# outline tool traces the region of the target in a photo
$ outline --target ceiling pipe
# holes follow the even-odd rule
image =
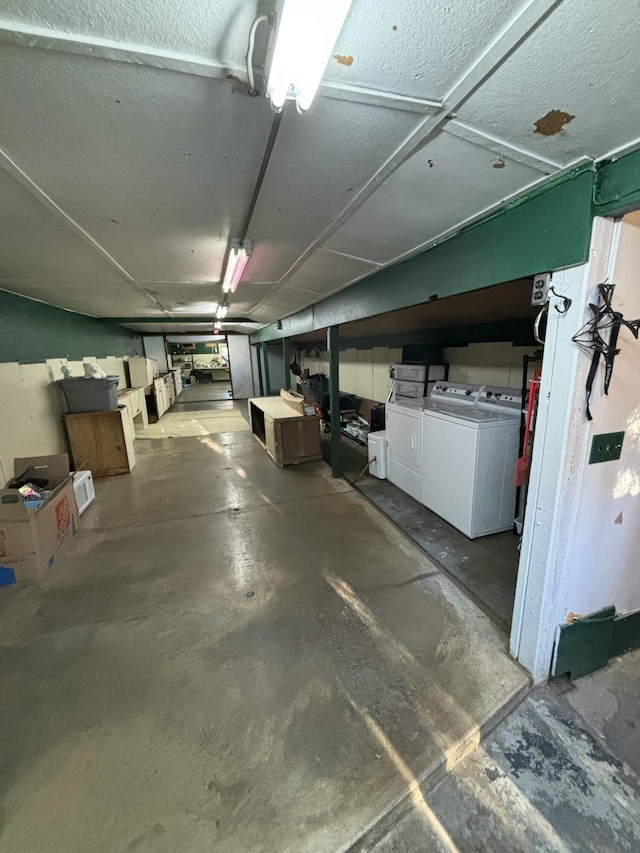
[[[275,114],[272,124],[271,129],[252,196],[239,239],[240,245],[242,247],[246,239],[261,189],[276,141],[285,110],[283,108],[280,112]]]

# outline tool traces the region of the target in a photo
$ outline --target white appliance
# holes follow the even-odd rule
[[[387,479],[387,442],[386,431],[378,431],[368,434],[368,458],[370,463],[369,468],[369,473],[374,476],[380,479]]]
[[[95,490],[91,471],[86,470],[82,471],[78,471],[73,474],[73,487],[79,514],[81,515],[93,501],[95,498]]]
[[[511,529],[515,502],[514,471],[519,449],[520,412],[522,403],[520,391],[494,386],[477,386],[443,382],[437,382],[424,409],[423,418],[423,455],[421,469],[421,502],[471,539]]]
[[[422,414],[423,398],[416,399],[406,398],[387,403],[385,423],[387,438],[387,478],[417,501],[421,500],[422,482],[421,476],[422,454]]]

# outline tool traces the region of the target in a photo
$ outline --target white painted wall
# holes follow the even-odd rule
[[[490,384],[520,388],[522,383],[522,359],[524,354],[533,355],[537,347],[514,346],[511,342],[474,343],[463,347],[451,347],[443,349],[443,361],[449,364],[449,380],[457,382],[468,382],[478,384]],[[402,360],[402,348],[377,347],[370,349],[348,348],[340,352],[340,389],[344,392],[380,402],[386,401],[390,386],[389,366]],[[303,350],[299,358],[302,368],[308,368],[311,373],[329,373],[328,352],[314,350],[311,356]]]
[[[402,359],[402,348],[377,347],[370,349],[361,349],[349,348],[340,352],[340,390],[359,397],[381,402],[386,400],[390,388],[389,371],[390,365]],[[306,354],[304,350],[299,357],[299,363],[303,369],[309,368],[310,374],[321,373],[329,376],[329,353],[325,351],[312,351],[312,354]]]
[[[532,356],[538,347],[534,346],[530,347],[516,346],[508,342],[473,343],[463,347],[444,347],[443,352],[443,361],[449,364],[449,381],[476,384],[488,384],[520,389],[522,382],[522,360],[524,355]]]
[[[119,389],[126,387],[123,359],[114,357],[98,359],[87,355],[82,361],[69,362],[65,359],[52,359],[44,363],[24,364],[12,363],[0,363],[0,387],[2,391],[2,413],[0,417],[0,488],[13,476],[13,459],[19,457],[62,453],[67,451],[63,425],[64,409],[61,394],[54,381],[62,378],[61,361],[68,365],[74,376],[84,376],[83,361],[97,361],[109,375],[120,375]]]
[[[592,420],[575,424],[572,437],[572,466],[578,483],[571,544],[567,554],[567,568],[563,598],[563,616],[571,612],[584,614],[612,604],[623,614],[640,609],[640,439],[640,341],[636,341],[628,330],[622,328],[618,341],[620,352],[615,360],[614,371],[608,397],[602,391],[603,366],[599,370],[592,395]],[[640,319],[640,212],[635,212],[616,225],[610,280],[616,284],[612,305],[628,319]],[[620,461],[587,465],[594,434],[623,431],[625,435]],[[580,383],[576,389],[575,404],[584,406],[584,389]]]
[[[612,604],[622,613],[640,609],[640,580],[637,569],[640,552],[640,400],[640,345],[629,332],[622,331],[609,397],[602,394],[603,366],[599,369],[592,395],[593,422],[587,422],[585,411],[585,383],[591,360],[570,340],[590,315],[586,305],[593,299],[596,285],[607,278],[617,284],[613,304],[629,319],[640,317],[640,217],[637,213],[616,224],[609,220],[595,219],[588,265],[554,274],[554,287],[574,300],[568,314],[560,315],[551,307],[545,350],[539,408],[511,638],[511,651],[540,683],[548,677],[560,624],[564,623],[569,612],[584,614]],[[620,461],[587,465],[593,434],[621,430],[626,432]],[[551,305],[562,305],[554,297]]]

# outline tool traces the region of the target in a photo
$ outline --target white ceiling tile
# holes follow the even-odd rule
[[[325,244],[329,248],[386,263],[446,231],[474,213],[479,212],[519,191],[542,177],[539,171],[512,161],[505,156],[501,159],[486,149],[445,133],[441,133],[401,166]]]
[[[610,0],[606,4],[595,0],[564,0],[559,6],[468,101],[458,112],[460,118],[471,125],[500,135],[511,142],[562,163],[571,163],[583,155],[593,158],[602,157],[615,149],[640,137],[640,111],[638,107],[638,81],[640,77],[640,4],[635,0]],[[551,111],[559,111],[575,116],[559,133],[548,136],[536,132],[535,123]]]
[[[376,265],[357,258],[353,258],[320,249],[313,253],[307,261],[300,267],[285,281],[288,288],[297,288],[318,294],[325,295],[377,269]]]
[[[301,116],[287,108],[248,234],[254,246],[245,274],[245,280],[278,281],[303,252],[336,217],[418,122],[416,115],[384,108],[318,98],[307,115]]]
[[[4,46],[0,54],[0,116],[12,116],[0,124],[0,145],[15,159],[20,167],[119,261],[134,278],[148,280],[219,281],[229,238],[240,229],[268,136],[272,115],[267,101],[232,92],[228,83],[155,69],[46,51]]]
[[[422,0],[390,0],[371,2],[355,0],[337,43],[324,79],[428,99],[443,99],[453,85],[522,4],[521,0],[449,0],[445,3],[426,3]]]
[[[299,309],[308,305],[319,299],[318,295],[283,285],[272,291],[268,298],[268,305],[279,308],[281,316]],[[252,317],[254,316],[254,311],[251,311]]]
[[[243,65],[251,23],[257,14],[257,0],[187,0],[177,3],[172,0],[136,0],[135,4],[126,0],[69,0],[53,3],[48,0],[3,0],[1,5],[2,17],[13,22],[47,27],[65,33],[72,33],[126,44],[160,48],[169,51],[214,58],[234,66]]]
[[[150,316],[159,311],[155,305],[132,285],[122,281],[108,281],[91,283],[47,280],[43,281],[0,282],[0,288],[80,313],[96,316],[120,317],[125,316]]]
[[[94,279],[101,282],[120,281],[121,277],[106,260],[99,256],[89,244],[60,219],[54,216],[11,176],[0,168],[0,219],[2,223],[0,230],[0,279],[4,281],[37,280],[69,280],[84,281]]]

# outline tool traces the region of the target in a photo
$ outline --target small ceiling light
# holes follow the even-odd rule
[[[267,59],[268,73],[267,94],[276,110],[281,110],[288,95],[294,96],[300,113],[308,110],[320,84],[322,77],[351,4],[352,0],[280,0],[276,14],[276,30],[271,42]]]
[[[220,321],[216,321],[214,324],[214,330],[219,331],[221,328],[221,323]]]
[[[251,245],[249,241],[245,241],[241,246],[239,241],[233,240],[231,245],[223,282],[223,289],[224,293],[234,293],[241,279],[250,255]]]
[[[218,309],[217,310],[217,315],[216,315],[218,320],[224,319],[228,311],[228,306],[224,305],[219,305]]]

